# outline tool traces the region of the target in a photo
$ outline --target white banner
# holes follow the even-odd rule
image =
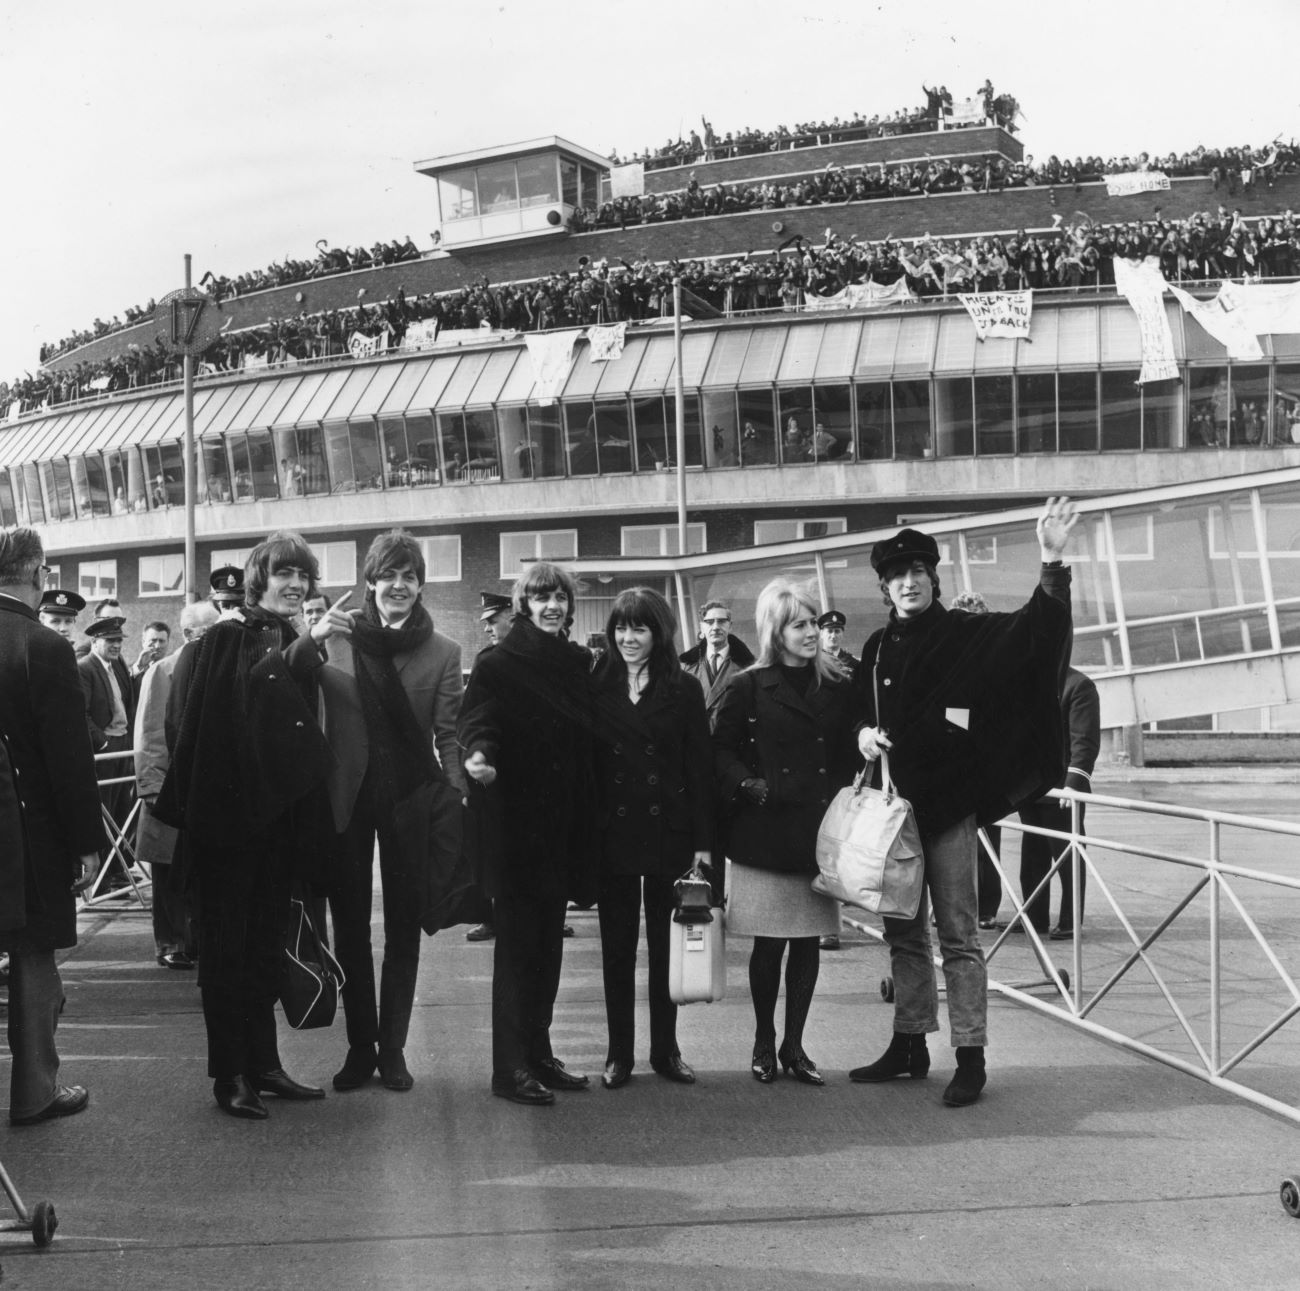
[[[1152,191],[1169,190],[1170,184],[1168,176],[1160,171],[1146,171],[1144,172],[1127,172],[1106,175],[1105,180],[1108,196],[1123,196]]]
[[[641,161],[610,168],[610,186],[611,198],[643,196],[645,190],[644,165]]]
[[[1137,316],[1140,328],[1142,361],[1138,384],[1178,378],[1179,372],[1174,353],[1173,339],[1163,301],[1163,294],[1167,284],[1161,272],[1158,258],[1149,255],[1140,263],[1118,256],[1113,260],[1117,291],[1127,299]]]
[[[870,281],[860,284],[851,284],[833,296],[825,297],[805,293],[805,308],[813,312],[829,311],[856,308],[873,308],[912,301],[917,298],[904,277],[893,283],[885,286]]]
[[[946,125],[966,125],[983,124],[987,119],[985,112],[984,101],[981,97],[955,101],[945,115]]]
[[[613,325],[592,327],[588,329],[587,335],[589,343],[589,359],[593,362],[606,361],[619,358],[623,352],[627,325],[624,321]]]
[[[960,294],[959,298],[974,324],[978,339],[983,341],[987,336],[1030,339],[1032,308],[1032,291],[1024,290],[1015,292],[979,293]]]
[[[413,321],[407,327],[401,345],[403,351],[419,350],[433,345],[439,334],[439,326],[437,318]]]
[[[1170,284],[1169,289],[1187,312],[1197,321],[1206,332],[1225,346],[1231,358],[1241,360],[1257,360],[1264,356],[1256,334],[1249,329],[1242,314],[1226,306],[1222,294],[1210,301],[1199,301],[1177,286]]]
[[[242,368],[245,370],[252,370],[265,368],[269,366],[269,358],[265,353],[259,354],[250,354],[243,354],[242,361]]]
[[[1300,284],[1285,285],[1257,283],[1240,284],[1223,282],[1218,299],[1224,309],[1239,314],[1248,330],[1255,335],[1300,333]]]
[[[354,359],[371,357],[378,353],[387,350],[388,332],[381,333],[378,337],[368,337],[358,332],[352,334],[349,343],[349,351]]]
[[[527,335],[525,339],[534,371],[535,387],[534,396],[542,406],[557,403],[558,395],[569,375],[573,346],[582,333],[580,329],[568,331]]]

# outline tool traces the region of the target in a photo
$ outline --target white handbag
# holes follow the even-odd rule
[[[675,883],[677,906],[670,924],[669,970],[669,994],[673,1004],[682,1005],[697,1002],[713,1002],[724,998],[726,982],[723,908],[710,906],[710,884],[693,869]]]
[[[877,790],[865,784],[866,769],[859,773],[852,786],[840,790],[830,805],[819,827],[815,852],[820,873],[812,881],[813,891],[877,914],[904,919],[916,917],[924,885],[924,860],[919,833],[910,804],[896,790],[889,775],[888,756],[882,757],[882,789]]]

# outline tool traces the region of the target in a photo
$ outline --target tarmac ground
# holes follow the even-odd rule
[[[519,1107],[489,1095],[491,944],[467,944],[460,928],[426,939],[407,1057],[417,1083],[408,1094],[372,1086],[305,1105],[274,1102],[267,1122],[238,1122],[218,1112],[206,1077],[203,1023],[193,976],[156,967],[147,913],[99,907],[82,915],[80,943],[61,964],[68,1001],[59,1031],[64,1080],[91,1088],[90,1109],[75,1118],[4,1130],[0,1157],[27,1204],[50,1198],[61,1221],[53,1246],[39,1251],[25,1232],[0,1236],[3,1287],[87,1291],[175,1289],[632,1288],[1082,1288],[1295,1287],[1300,1225],[1278,1203],[1279,1182],[1300,1167],[1300,1126],[1163,1064],[1124,1050],[995,994],[991,999],[988,1091],[971,1109],[945,1109],[939,1097],[953,1067],[943,1011],[928,1081],[852,1085],[846,1070],[878,1056],[890,1036],[892,1013],[878,987],[889,966],[884,946],[851,930],[839,952],[825,954],[805,1044],[829,1080],[821,1090],[784,1078],[762,1087],[747,1072],[753,1036],[744,940],[729,945],[727,998],[679,1012],[680,1048],[700,1077],[693,1088],[670,1084],[648,1070],[643,986],[638,1067],[629,1085],[613,1093],[597,1086],[606,1048],[596,912],[574,912],[553,1035],[558,1055],[594,1083],[548,1108]],[[1225,900],[1221,962],[1225,1052],[1294,1000],[1251,930],[1264,935],[1287,974],[1300,977],[1296,892],[1242,884],[1241,910]],[[1296,788],[1261,777],[1199,784],[1151,771],[1098,792],[1297,820]],[[1097,849],[1101,875],[1139,934],[1152,930],[1197,877],[1184,868]],[[1173,921],[1150,954],[1194,1032],[1206,1025],[1205,893]],[[1097,1006],[1098,1021],[1174,1052],[1193,1050],[1150,975],[1131,972]],[[1300,1025],[1292,1020],[1241,1063],[1240,1080],[1292,1106],[1300,1105]],[[1132,946],[1097,883],[1089,888],[1084,943],[1087,987],[1102,985]],[[1203,827],[1093,807],[1088,832],[1173,851],[1197,846]],[[341,1015],[331,1030],[281,1034],[285,1067],[298,1078],[326,1085],[346,1051]],[[1243,842],[1253,865],[1300,877],[1300,839]],[[1024,939],[1005,938],[989,971],[1006,982],[1042,976]],[[1070,964],[1070,943],[1049,943],[1054,963]],[[1016,873],[1015,842],[1009,830],[1007,871]]]

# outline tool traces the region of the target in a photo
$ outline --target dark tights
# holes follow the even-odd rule
[[[756,1021],[755,1047],[775,1045],[775,1011],[780,988],[782,958],[788,944],[785,978],[786,991],[784,1045],[794,1052],[802,1052],[803,1033],[819,972],[819,940],[816,936],[787,939],[756,936],[749,965],[749,980]]]

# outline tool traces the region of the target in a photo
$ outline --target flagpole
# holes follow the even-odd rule
[[[684,384],[682,357],[682,289],[680,275],[674,278],[674,339],[676,444],[677,464],[677,497],[679,554],[683,556],[688,553],[687,536],[687,513],[685,463],[685,429]]]

